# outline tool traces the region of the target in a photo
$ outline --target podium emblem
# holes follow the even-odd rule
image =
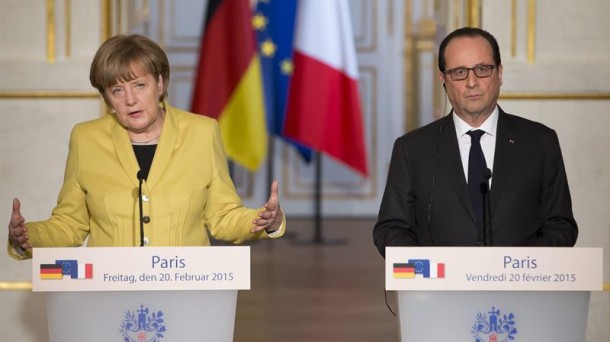
[[[502,315],[500,310],[492,306],[489,316],[482,312],[477,312],[476,320],[472,327],[471,333],[472,333],[475,342],[506,342],[515,341],[515,335],[517,334],[517,330],[515,322],[515,315],[512,313],[504,314]]]
[[[162,311],[150,311],[148,307],[141,305],[140,308],[135,311],[126,311],[120,330],[123,338],[123,342],[160,342],[166,329],[164,325],[164,315]]]

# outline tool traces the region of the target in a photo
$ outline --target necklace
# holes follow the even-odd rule
[[[158,144],[159,138],[160,138],[159,136],[151,140],[147,141],[131,141],[132,145],[154,145]]]

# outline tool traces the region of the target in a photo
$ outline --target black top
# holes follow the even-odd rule
[[[132,145],[141,171],[143,172],[144,179],[146,180],[148,176],[152,164],[153,158],[157,147],[156,143],[155,145]]]

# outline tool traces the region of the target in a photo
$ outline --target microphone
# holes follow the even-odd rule
[[[144,171],[140,170],[137,173],[137,178],[139,182],[138,194],[139,210],[140,235],[140,247],[144,247],[144,234],[143,211],[142,190],[142,184],[145,177],[143,172]]]
[[[487,167],[484,172],[484,181],[482,184],[482,191],[484,198],[483,204],[484,222],[483,232],[484,242],[484,246],[492,246],[493,242],[491,229],[492,223],[491,211],[490,190],[490,180],[492,176],[492,171]]]

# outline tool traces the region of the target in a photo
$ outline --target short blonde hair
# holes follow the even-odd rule
[[[167,91],[170,75],[170,71],[168,59],[166,54],[160,46],[150,39],[141,35],[134,34],[132,35],[120,35],[114,36],[104,42],[97,51],[90,68],[90,81],[92,86],[95,87],[108,103],[105,94],[106,89],[118,83],[133,80],[137,76],[133,74],[132,63],[138,63],[158,81],[160,75],[163,80],[163,91],[158,101],[163,101],[167,95]]]

